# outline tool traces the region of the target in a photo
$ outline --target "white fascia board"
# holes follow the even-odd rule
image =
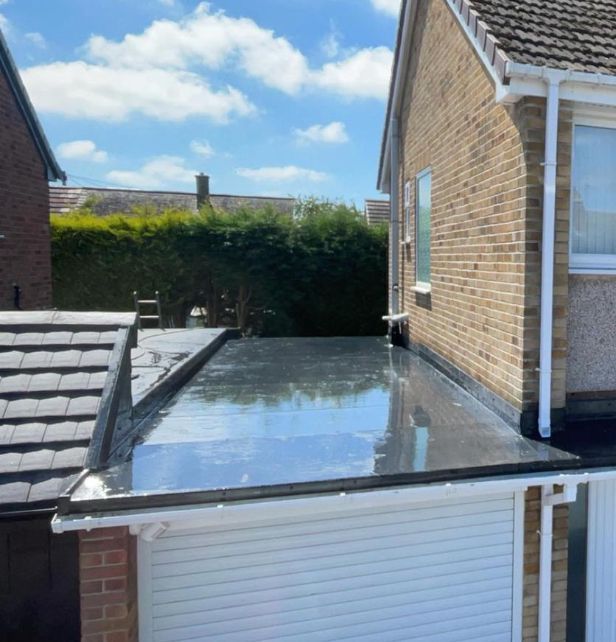
[[[616,478],[616,469],[601,469],[596,471],[561,473],[542,473],[526,476],[515,476],[416,486],[395,487],[390,489],[280,498],[274,499],[189,506],[174,508],[119,512],[87,516],[54,516],[51,526],[54,533],[124,526],[129,526],[133,534],[139,533],[142,527],[152,524],[162,524],[168,530],[186,529],[198,526],[215,527],[284,518],[340,512],[346,510],[401,505],[411,506],[418,503],[477,496],[483,496],[522,491],[532,486],[576,484]]]
[[[568,101],[595,105],[616,106],[616,76],[564,70],[560,70],[510,62],[507,66],[507,75],[510,79],[509,84],[503,86],[497,93],[497,101],[502,102],[516,102],[525,96],[547,97],[547,80],[552,76],[556,76],[561,80],[560,89],[560,99]]]

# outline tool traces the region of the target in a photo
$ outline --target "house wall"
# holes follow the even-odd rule
[[[526,490],[525,511],[523,623],[522,636],[523,642],[537,642],[538,638],[539,555],[540,535],[541,489],[537,487]],[[568,505],[554,506],[553,539],[553,551],[551,610],[551,642],[566,642],[567,616],[567,579],[568,557]]]
[[[401,250],[402,308],[411,315],[406,333],[411,344],[430,355],[436,355],[484,387],[502,412],[518,423],[530,395],[524,375],[531,338],[524,311],[529,299],[534,305],[538,294],[527,282],[529,244],[535,252],[538,241],[535,228],[529,228],[526,216],[527,201],[530,197],[523,130],[532,123],[534,105],[524,102],[512,108],[495,103],[493,85],[445,2],[441,0],[425,0],[419,4],[401,121],[400,223],[403,227],[404,182],[411,181],[412,213],[415,205],[415,175],[425,168],[432,167],[432,289],[429,295],[415,293],[414,224],[410,231],[410,243]]]
[[[81,629],[81,642],[138,642],[137,583],[137,563],[136,538],[130,535],[127,527],[80,531],[79,547],[80,563]]]
[[[0,164],[0,310],[14,309],[14,283],[21,289],[21,308],[26,309],[41,309],[51,307],[51,274],[48,185],[44,164],[4,74],[0,73]]]
[[[545,99],[526,97],[514,105],[496,104],[493,84],[445,1],[425,0],[419,4],[401,121],[401,163],[399,217],[402,231],[404,224],[404,183],[411,185],[411,210],[410,243],[402,247],[400,277],[402,309],[411,314],[406,333],[408,342],[523,432],[536,432],[538,395],[540,282],[545,130]],[[568,318],[569,300],[568,243],[573,104],[561,102],[558,155],[554,303],[554,338],[552,396],[553,421],[556,426],[564,419],[567,399]],[[429,295],[415,292],[415,176],[429,166],[432,170],[432,210],[431,229],[432,281]]]

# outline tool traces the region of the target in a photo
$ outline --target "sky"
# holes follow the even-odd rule
[[[0,24],[49,140],[72,185],[103,186],[194,191],[194,173],[210,174],[212,193],[324,197],[362,204],[365,197],[376,197],[376,174],[400,0],[79,0],[0,0]]]

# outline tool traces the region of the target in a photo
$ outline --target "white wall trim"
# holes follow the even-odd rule
[[[525,514],[525,492],[521,491],[516,491],[514,495],[514,543],[513,562],[512,613],[512,642],[522,642],[523,620],[524,564],[524,536]]]
[[[152,623],[153,619],[152,612],[152,564],[151,560],[152,542],[142,539],[140,536],[137,540],[137,582],[138,604],[138,616],[139,638],[139,642],[152,642]]]

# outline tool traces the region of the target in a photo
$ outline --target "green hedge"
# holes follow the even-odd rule
[[[355,210],[342,205],[309,200],[301,203],[293,217],[280,214],[270,209],[240,211],[231,215],[207,209],[198,214],[171,211],[156,215],[140,214],[97,217],[86,210],[70,215],[52,217],[53,269],[55,306],[62,309],[83,310],[131,310],[133,289],[149,299],[159,289],[165,314],[174,325],[181,326],[187,314],[195,305],[207,309],[209,325],[239,325],[247,333],[269,336],[321,336],[382,334],[386,330],[380,318],[386,309],[387,232],[385,228],[369,228]]]

